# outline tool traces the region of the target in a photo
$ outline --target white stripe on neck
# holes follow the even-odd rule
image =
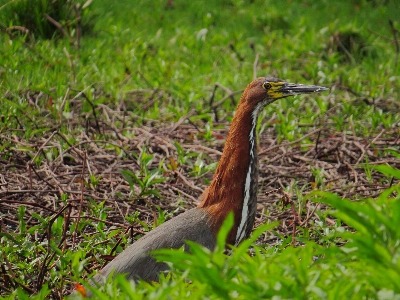
[[[250,149],[250,153],[249,167],[246,176],[244,192],[244,197],[242,209],[241,221],[237,231],[235,242],[235,247],[245,238],[245,234],[247,229],[247,221],[249,210],[248,206],[250,200],[251,182],[252,164],[255,158],[254,155],[254,150],[256,146],[256,129],[258,116],[260,111],[265,105],[262,101],[256,105],[251,115],[252,117],[252,126],[249,135]]]

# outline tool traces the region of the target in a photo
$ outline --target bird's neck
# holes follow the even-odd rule
[[[256,204],[257,200],[258,168],[256,132],[257,120],[261,105],[255,107],[248,104],[245,99],[241,99],[231,125],[222,155],[210,186],[206,189],[202,196],[202,201],[199,207],[205,208],[212,217],[210,219],[210,226],[217,232],[229,212],[233,210],[235,223],[228,237],[227,243],[236,245],[249,236],[252,230],[255,218]]]

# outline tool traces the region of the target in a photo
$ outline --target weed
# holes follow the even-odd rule
[[[149,168],[153,159],[153,155],[148,153],[143,149],[138,159],[138,163],[140,167],[140,171],[136,174],[128,170],[122,170],[121,173],[122,175],[128,182],[132,192],[136,195],[134,183],[139,184],[140,191],[136,196],[141,197],[151,195],[158,197],[160,197],[159,190],[153,187],[155,184],[164,182],[167,178],[161,177],[162,167],[163,161],[161,161],[157,169],[151,170]]]

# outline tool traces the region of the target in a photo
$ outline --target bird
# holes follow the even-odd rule
[[[227,237],[226,243],[232,245],[238,245],[251,234],[255,220],[257,199],[258,181],[258,162],[256,133],[258,116],[263,108],[279,99],[300,94],[306,94],[327,91],[327,87],[290,83],[274,77],[260,77],[248,84],[241,97],[234,115],[219,162],[210,185],[206,188],[200,197],[201,203],[197,206],[165,222],[140,238],[118,255],[91,279],[91,285],[101,285],[108,277],[123,273],[130,280],[158,281],[160,273],[168,270],[167,264],[155,260],[150,253],[155,250],[163,248],[184,248],[186,252],[190,250],[185,243],[188,240],[196,242],[212,251],[216,245],[216,236],[223,222],[229,213],[233,211],[234,219],[234,224]]]

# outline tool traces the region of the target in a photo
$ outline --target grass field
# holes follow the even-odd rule
[[[69,294],[75,282],[83,282],[109,258],[164,221],[196,205],[201,192],[211,181],[241,92],[254,77],[270,75],[292,82],[330,87],[329,93],[283,99],[267,107],[259,118],[260,183],[255,234],[226,256],[223,245],[229,221],[221,232],[220,245],[212,254],[193,244],[191,254],[170,250],[159,252],[159,258],[173,263],[173,271],[158,283],[130,283],[120,277],[94,292],[98,299],[176,299],[186,297],[193,299],[400,299],[400,150],[400,21],[400,7],[396,0],[282,1],[257,0],[249,1],[185,1],[181,0],[121,1],[97,0],[90,2],[82,1],[78,11],[82,21],[78,24],[75,10],[70,10],[71,21],[56,20],[66,32],[59,29],[52,38],[44,38],[15,19],[15,5],[25,5],[25,1],[0,0],[0,203],[0,297],[7,299],[61,299]],[[279,188],[283,189],[292,202],[284,206]],[[32,7],[33,15],[44,17]]]

